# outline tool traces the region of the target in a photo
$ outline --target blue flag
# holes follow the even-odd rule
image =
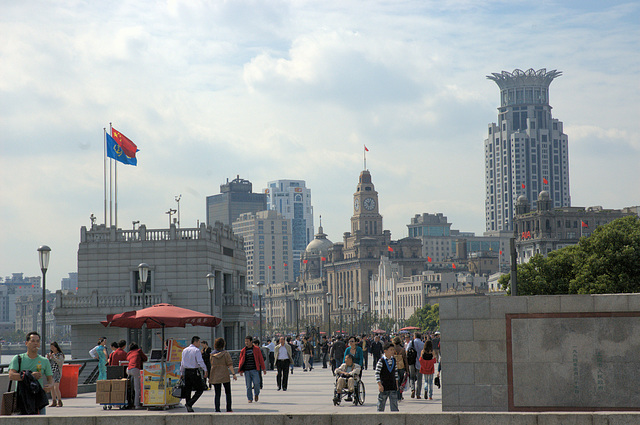
[[[137,166],[137,158],[131,158],[126,155],[123,150],[121,146],[108,134],[106,134],[107,140],[107,156],[120,162],[124,164],[129,165]]]

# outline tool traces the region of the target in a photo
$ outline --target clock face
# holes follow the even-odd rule
[[[356,198],[354,202],[354,209],[356,212],[359,211],[360,207],[360,202],[359,198]]]
[[[374,199],[372,198],[366,198],[363,202],[363,204],[364,208],[370,211],[374,209],[376,205],[376,203]]]

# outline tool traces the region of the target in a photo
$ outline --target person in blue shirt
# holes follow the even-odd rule
[[[346,361],[346,356],[351,355],[356,363],[362,368],[364,363],[364,356],[363,352],[362,347],[358,344],[355,336],[351,336],[349,339],[349,345],[345,351],[343,362],[344,364]]]

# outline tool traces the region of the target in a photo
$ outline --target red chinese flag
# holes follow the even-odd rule
[[[427,257],[428,262],[432,262],[432,258],[431,257]]]
[[[136,153],[138,150],[136,145],[129,139],[121,133],[114,128],[111,129],[112,135],[111,135],[116,142],[123,150],[126,156],[130,158],[135,158]]]
[[[582,228],[588,228],[588,224],[581,220],[581,224]]]
[[[287,267],[287,263],[284,263],[284,267]]]
[[[326,257],[321,257],[321,261],[327,261]]]
[[[308,262],[308,260],[304,259],[303,262],[303,264],[307,264]]]
[[[525,190],[525,184],[524,183],[521,185],[523,190],[524,188]]]
[[[499,254],[502,255],[503,253],[502,249],[501,251],[500,249]]]
[[[548,184],[548,180],[545,178],[543,178],[543,182],[544,184]]]
[[[268,267],[270,270],[272,268],[270,264]]]
[[[367,151],[368,153],[369,150],[366,146],[365,144],[364,147],[365,151]]]
[[[388,252],[393,252],[394,251],[392,247],[388,246]]]
[[[455,269],[456,269],[456,266],[453,262],[452,264],[452,268]]]

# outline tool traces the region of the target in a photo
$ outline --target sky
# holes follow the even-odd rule
[[[219,193],[219,185],[237,175],[252,182],[255,191],[262,191],[272,179],[303,179],[311,190],[316,229],[319,215],[330,240],[338,243],[350,226],[353,196],[363,164],[363,146],[368,146],[367,165],[379,196],[381,214],[394,239],[406,237],[409,220],[416,214],[442,212],[459,231],[484,232],[484,142],[489,124],[496,121],[500,90],[486,76],[494,72],[547,68],[563,72],[549,87],[553,117],[562,121],[569,140],[570,189],[573,206],[620,208],[640,203],[640,1],[497,1],[439,0],[373,1],[242,0],[234,1],[0,1],[0,277],[18,273],[39,277],[37,247],[46,243],[52,249],[46,287],[57,290],[61,279],[77,269],[77,252],[81,226],[89,226],[91,213],[104,223],[103,164],[103,130],[111,124],[138,145],[138,166],[118,166],[118,226],[130,230],[135,219],[153,229],[168,227],[168,208],[176,208],[175,196],[181,194],[181,224],[184,229],[205,220],[205,197]]]

